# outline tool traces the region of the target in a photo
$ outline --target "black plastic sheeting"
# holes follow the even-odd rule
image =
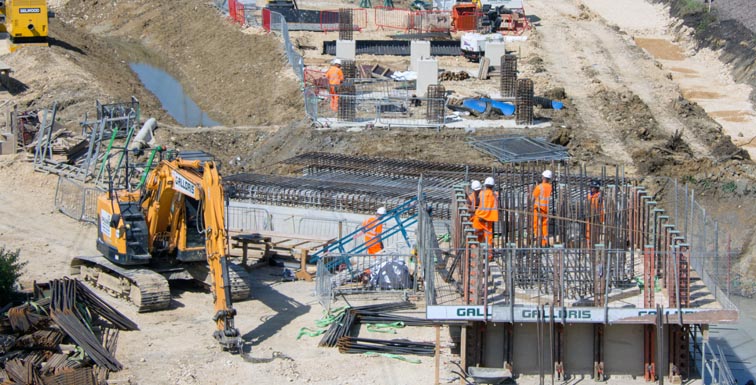
[[[382,55],[405,56],[410,56],[410,41],[380,40],[356,40],[356,55]],[[460,45],[459,41],[430,41],[431,47],[431,56],[457,56],[461,55]],[[336,41],[324,41],[322,54],[327,55],[336,55]]]

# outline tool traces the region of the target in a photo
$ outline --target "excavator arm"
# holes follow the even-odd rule
[[[215,311],[213,318],[217,325],[217,329],[214,333],[215,338],[219,341],[224,349],[239,353],[241,349],[241,338],[238,330],[234,326],[234,318],[236,311],[232,306],[231,289],[227,256],[227,235],[225,227],[224,195],[219,174],[214,163],[206,161],[202,176],[201,193],[204,195],[201,200],[204,204],[204,217],[207,257],[214,283],[213,288]]]
[[[216,323],[216,330],[213,335],[220,343],[223,349],[236,353],[240,352],[242,341],[238,331],[234,326],[234,318],[236,311],[232,306],[231,283],[227,258],[227,234],[225,228],[224,192],[215,163],[210,161],[202,162],[198,160],[191,161],[179,159],[171,162],[163,162],[154,170],[145,187],[146,193],[142,204],[149,226],[150,242],[153,248],[162,241],[156,238],[157,234],[166,234],[167,249],[181,249],[182,240],[180,234],[186,234],[186,231],[179,231],[186,222],[180,219],[185,215],[185,206],[173,204],[177,193],[199,202],[199,214],[203,219],[205,243],[204,248],[212,279],[212,291],[214,299],[214,312],[213,319]]]

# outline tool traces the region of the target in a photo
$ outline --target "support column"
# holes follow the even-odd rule
[[[412,40],[410,43],[410,60],[409,71],[418,71],[417,61],[423,59],[431,57],[431,45],[430,41],[422,41]]]
[[[556,380],[565,380],[564,355],[564,325],[561,323],[556,323],[555,328],[554,348],[555,352],[555,356],[554,369],[556,376]]]
[[[417,62],[417,74],[416,89],[415,93],[417,97],[425,97],[429,85],[434,85],[438,84],[438,64],[436,60],[428,58],[430,59],[419,59]]]
[[[353,40],[336,40],[336,57],[341,59],[350,60],[356,60],[356,42]]]
[[[594,375],[593,377],[595,381],[605,381],[604,364],[604,324],[594,324]]]
[[[504,341],[503,345],[504,351],[504,368],[510,370],[513,374],[513,354],[514,336],[513,332],[514,324],[512,323],[506,323],[504,326]]]
[[[655,357],[656,339],[655,327],[652,325],[644,325],[644,377],[646,382],[656,382],[656,361]]]
[[[505,54],[505,44],[502,40],[502,42],[487,42],[485,48],[485,57],[489,58],[491,65],[501,63],[501,59]]]
[[[670,364],[669,377],[671,384],[678,384],[687,379],[689,375],[690,364],[689,337],[689,325],[669,325],[669,362]]]

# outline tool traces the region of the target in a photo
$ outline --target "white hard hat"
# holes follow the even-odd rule
[[[377,213],[378,215],[382,215],[386,214],[386,209],[385,207],[381,207],[377,209]]]
[[[485,185],[488,186],[494,186],[495,183],[493,178],[491,177],[487,177],[484,182]]]
[[[552,177],[552,171],[548,170],[545,170],[542,174],[543,177],[549,179],[553,178]]]
[[[477,191],[479,191],[482,187],[480,181],[476,180],[472,180],[471,185],[472,190]]]
[[[342,64],[341,59],[337,58],[336,58],[332,60],[332,64],[336,65],[340,65]]]

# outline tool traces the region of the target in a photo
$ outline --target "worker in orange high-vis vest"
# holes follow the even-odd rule
[[[381,207],[376,210],[377,217],[375,216],[366,219],[362,224],[365,233],[364,238],[365,244],[367,248],[367,253],[371,255],[375,255],[383,250],[382,235],[382,229],[383,225],[378,223],[386,213],[385,207]]]
[[[325,75],[328,81],[331,95],[330,107],[332,111],[338,111],[338,100],[339,98],[337,94],[339,85],[341,84],[344,79],[344,75],[341,66],[341,61],[338,57],[332,60],[332,65],[328,70]]]
[[[479,225],[476,218],[475,213],[481,203],[481,193],[482,186],[479,180],[472,180],[470,185],[471,191],[467,197],[467,204],[468,212],[470,215],[474,230],[479,242],[484,242],[484,237],[483,226]]]
[[[600,189],[600,183],[597,179],[590,182],[590,191],[587,196],[588,206],[588,213],[586,217],[586,236],[588,247],[592,249],[593,245],[591,240],[593,234],[595,235],[594,239],[595,243],[599,241],[598,225],[603,223],[603,195]],[[592,223],[598,226],[592,228]]]
[[[492,255],[493,243],[493,230],[494,222],[499,221],[498,198],[493,190],[495,183],[493,177],[487,177],[484,182],[485,187],[480,193],[480,206],[476,209],[473,224],[476,230],[481,230],[483,233],[485,241],[489,247],[489,260]]]
[[[550,170],[545,170],[542,174],[542,182],[537,185],[536,186],[533,191],[533,205],[534,209],[533,213],[534,229],[534,237],[536,241],[541,240],[541,246],[548,246],[548,211],[551,203],[552,187],[551,180],[553,175]]]

